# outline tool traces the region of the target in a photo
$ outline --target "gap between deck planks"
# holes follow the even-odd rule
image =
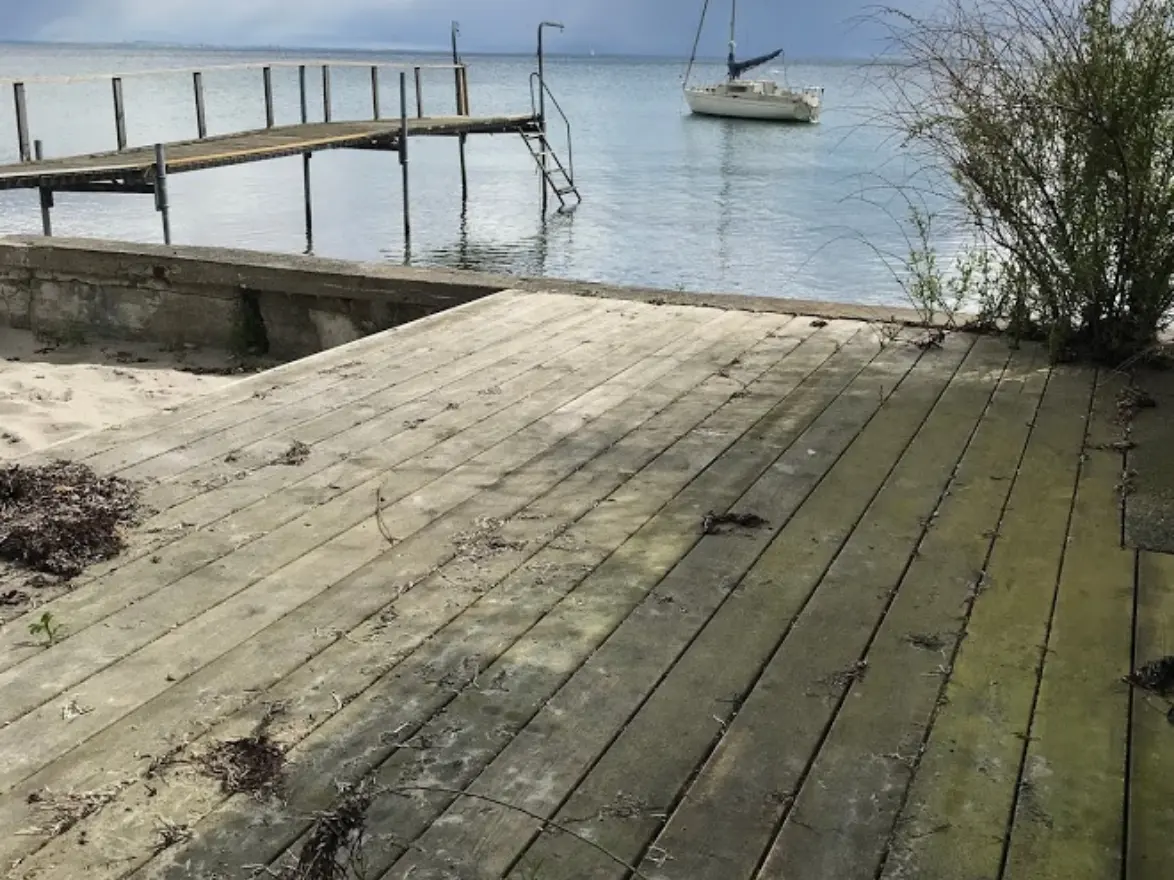
[[[731,380],[727,379],[721,379],[722,383],[726,384],[726,397],[729,397],[729,394],[734,393],[735,388],[738,387],[735,385],[732,389],[730,386]],[[646,419],[648,414],[647,410],[647,404],[639,406],[633,408],[633,413],[641,413]],[[731,370],[731,375],[735,375],[733,376],[736,377],[738,370]],[[770,324],[769,323],[764,326],[769,328]],[[781,344],[785,344],[785,339],[783,339]],[[680,388],[679,392],[684,390],[684,388]],[[709,370],[713,370],[713,366],[711,366]],[[350,644],[349,642],[347,643],[339,643],[342,644]],[[501,487],[503,491],[506,487]],[[760,326],[762,326],[761,321],[760,322]],[[760,336],[762,334],[760,330]],[[377,610],[376,608],[371,610]]]

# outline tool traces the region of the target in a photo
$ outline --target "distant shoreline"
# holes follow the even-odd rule
[[[332,55],[366,57],[392,54],[425,57],[450,55],[451,50],[447,46],[425,47],[349,47],[273,45],[240,45],[194,44],[144,41],[112,42],[37,41],[31,40],[0,40],[0,47],[91,49],[200,52],[231,54],[288,54],[299,55],[328,53]],[[547,57],[579,60],[664,63],[683,61],[677,54],[632,54],[597,52],[561,52],[548,50]],[[789,57],[785,62],[792,65],[853,66],[878,63],[878,58],[811,58]],[[534,52],[524,51],[461,51],[465,58],[531,58]],[[705,63],[725,64],[724,56],[699,56],[698,61]]]

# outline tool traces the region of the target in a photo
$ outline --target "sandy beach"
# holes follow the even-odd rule
[[[179,406],[185,401],[237,381],[241,375],[229,373],[233,362],[224,352],[162,350],[157,344],[114,342],[59,345],[38,340],[31,332],[0,327],[0,460],[11,459],[96,429],[131,420],[163,408]]]

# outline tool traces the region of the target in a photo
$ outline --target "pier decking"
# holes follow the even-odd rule
[[[281,126],[236,134],[163,144],[167,175],[343,148],[399,150],[402,131],[400,119],[376,121],[313,123]],[[0,189],[41,188],[63,191],[80,184],[115,182],[149,184],[156,173],[156,155],[154,145],[100,153],[0,165]],[[460,116],[409,118],[406,123],[409,136],[453,136],[477,134],[512,134],[538,130],[538,119],[531,114],[480,117]]]
[[[717,880],[764,878],[925,880],[1167,878],[1174,850],[1174,738],[1165,701],[1121,681],[1134,665],[1169,652],[1174,613],[1174,557],[1123,548],[1119,488],[1131,452],[1120,442],[1119,373],[1048,364],[1041,349],[957,333],[937,341],[863,322],[509,291],[248,379],[184,408],[76,440],[53,452],[144,483],[151,514],[122,556],[0,629],[0,862],[13,878],[278,877],[359,779],[374,779],[361,849],[366,877]],[[284,752],[272,795],[226,794],[200,761],[217,744],[257,734]],[[63,629],[49,648],[30,637],[27,625],[48,610]],[[309,454],[282,458],[295,441]]]

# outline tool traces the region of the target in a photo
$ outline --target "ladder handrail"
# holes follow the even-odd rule
[[[540,78],[538,72],[534,70],[530,77],[530,87],[532,107],[535,116],[538,116],[538,103],[535,88],[536,81],[556,109],[564,124],[567,142],[569,178],[574,184],[573,142],[571,125],[567,115],[544,79]],[[540,121],[545,127],[545,118]]]

